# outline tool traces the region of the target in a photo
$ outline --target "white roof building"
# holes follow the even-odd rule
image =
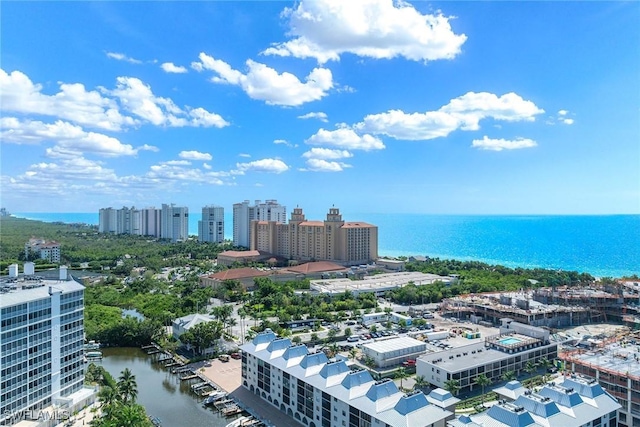
[[[216,320],[214,316],[207,315],[205,314],[195,313],[175,319],[172,326],[173,328],[173,336],[178,339],[182,334],[192,328],[196,325],[200,323],[204,323],[209,322]]]
[[[537,394],[529,391],[521,395],[513,402],[500,401],[488,410],[479,414],[459,418],[446,423],[450,427],[473,427],[477,426],[492,427],[616,427],[620,405],[615,398],[604,390],[595,379],[572,376],[559,385],[552,383],[545,385]]]
[[[365,277],[361,280],[353,280],[345,278],[314,280],[310,281],[310,289],[324,294],[335,295],[349,291],[354,295],[364,292],[372,292],[379,296],[384,295],[385,292],[406,286],[407,284],[412,283],[416,285],[423,285],[432,284],[437,281],[445,283],[451,283],[452,279],[449,277],[432,274],[417,272],[405,272],[381,274]]]
[[[365,357],[371,357],[374,361],[377,367],[387,367],[399,364],[409,359],[414,359],[426,352],[426,343],[409,337],[393,337],[393,338],[378,340],[374,342],[362,345],[362,350]]]
[[[435,397],[432,402],[421,392],[403,394],[392,380],[374,381],[367,370],[351,371],[344,360],[329,360],[323,352],[309,353],[305,345],[293,345],[288,338],[277,339],[271,331],[257,335],[253,341],[242,346],[242,386],[249,390],[294,419],[309,427],[355,425],[367,425],[373,427],[433,426],[443,427],[447,419],[451,419],[454,414],[435,403],[441,400]]]

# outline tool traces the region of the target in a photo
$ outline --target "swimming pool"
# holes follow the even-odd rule
[[[507,337],[509,338],[505,338],[498,340],[498,343],[502,345],[511,345],[520,343],[522,340],[517,338],[511,337]]]

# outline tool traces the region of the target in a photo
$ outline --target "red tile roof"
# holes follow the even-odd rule
[[[247,278],[267,276],[272,274],[270,271],[264,271],[253,268],[247,267],[243,268],[231,269],[223,271],[207,276],[209,278],[216,279],[221,281],[228,280],[235,280]]]
[[[322,221],[305,221],[298,224],[301,226],[309,226],[322,227],[324,226],[324,222]]]
[[[256,250],[250,250],[248,251],[226,251],[222,252],[217,256],[223,256],[237,258],[242,258],[249,257],[260,256],[260,252]]]
[[[344,271],[348,270],[344,266],[327,261],[320,261],[316,262],[310,262],[300,265],[294,267],[290,267],[282,271],[289,271],[293,272],[306,274],[322,272],[335,271]]]
[[[363,228],[376,227],[376,226],[363,222],[345,222],[342,228]]]

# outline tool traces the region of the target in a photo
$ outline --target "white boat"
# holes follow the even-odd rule
[[[242,426],[244,422],[248,422],[254,418],[251,416],[243,416],[238,418],[226,425],[226,427],[240,427]]]
[[[213,391],[204,399],[203,403],[204,405],[208,405],[212,404],[221,399],[227,396],[227,392],[223,391]]]

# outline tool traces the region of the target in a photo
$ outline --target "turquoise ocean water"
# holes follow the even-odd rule
[[[598,276],[620,277],[625,275],[640,274],[640,215],[584,216],[473,216],[405,214],[363,214],[348,215],[350,220],[366,221],[379,227],[379,253],[384,256],[421,255],[446,259],[474,260],[511,267],[537,267],[579,271]],[[98,225],[98,213],[15,213],[16,216],[50,222],[59,221],[68,223],[79,222]],[[190,213],[189,233],[197,236],[197,223],[201,215]],[[225,236],[230,239],[232,235],[232,215],[225,214]]]

